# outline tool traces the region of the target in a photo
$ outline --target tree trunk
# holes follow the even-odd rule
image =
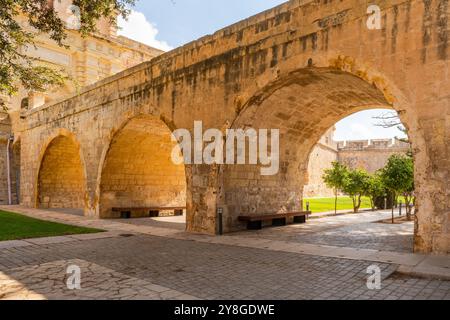
[[[392,224],[395,224],[394,207],[395,197],[395,194],[393,194],[392,201]]]
[[[354,213],[358,213],[358,209],[357,204],[356,196],[354,196],[352,197],[353,205],[353,209]]]
[[[405,195],[406,209],[407,221],[412,221],[412,216],[411,212],[412,214],[411,205],[411,198],[410,200],[409,196]]]
[[[335,215],[337,215],[337,208],[338,196],[338,192],[336,188],[335,193]]]
[[[363,196],[359,195],[358,198],[357,212],[355,213],[358,213],[361,207],[361,201],[362,203],[361,197]]]
[[[375,197],[374,199],[371,195],[369,198],[370,200],[371,208],[374,213],[375,210]]]

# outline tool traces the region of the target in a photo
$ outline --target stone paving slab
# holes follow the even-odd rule
[[[377,252],[367,257],[367,260],[378,262],[393,263],[401,265],[410,266],[415,266],[424,261],[426,257],[425,255],[414,254],[410,254],[391,252]],[[446,257],[446,259],[450,259],[450,257]]]
[[[27,239],[26,242],[28,242],[32,244],[37,245],[53,244],[62,243],[71,242],[75,240],[73,237],[65,236],[59,236],[55,237],[49,237],[41,238]],[[1,246],[1,242],[0,244]]]
[[[65,299],[124,300],[151,300],[184,299],[193,300],[198,298],[188,294],[152,283],[148,281],[129,276],[84,260],[75,259],[59,261],[9,270],[6,274],[0,272],[0,300],[24,300]],[[78,266],[81,271],[81,290],[69,290],[66,283],[68,278],[67,268],[72,265]]]
[[[437,278],[446,280],[450,280],[450,260],[445,257],[441,256],[428,256],[421,262],[415,266],[407,266],[403,265],[399,267],[398,272],[409,275],[430,278]]]
[[[442,268],[433,266],[421,266],[423,265],[415,266],[411,266],[401,265],[397,270],[397,272],[408,276],[424,278],[437,279],[450,281],[450,270],[446,268]]]
[[[112,238],[120,236],[120,234],[116,232],[99,232],[101,233],[84,234],[80,234],[67,236],[69,237],[76,240],[92,240],[99,239]]]
[[[26,241],[20,240],[12,240],[10,241],[1,241],[0,244],[0,249],[6,249],[10,248],[23,247],[32,245],[32,244]]]
[[[448,269],[450,270],[450,260],[446,258],[448,257],[438,256],[427,256],[427,258],[420,264],[424,266],[426,265],[429,266],[435,266]]]

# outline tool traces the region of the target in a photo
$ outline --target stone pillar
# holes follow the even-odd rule
[[[216,213],[218,200],[220,189],[218,175],[218,166],[200,165],[186,165],[187,187],[187,231],[210,234],[217,234],[217,218]]]
[[[428,155],[428,159],[424,159],[423,156],[416,157],[416,174],[417,206],[415,236],[415,251],[422,253],[447,254],[450,252],[450,189],[448,185],[450,178],[450,167],[449,156],[450,152],[449,139],[450,128],[449,124],[450,116],[446,114],[444,117],[420,120],[420,124],[424,133],[424,139],[426,142],[426,151]]]

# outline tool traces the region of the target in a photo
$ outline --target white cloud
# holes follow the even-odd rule
[[[337,141],[354,140],[385,139],[399,137],[405,138],[405,135],[395,127],[391,128],[383,128],[376,125],[380,121],[373,118],[392,111],[388,110],[373,109],[371,110],[363,111],[355,114],[343,119],[336,124],[336,130],[334,138]]]
[[[121,17],[120,16],[118,21],[119,29],[118,34],[161,50],[165,51],[169,51],[173,49],[167,42],[158,40],[156,38],[159,32],[159,31],[153,23],[149,22],[145,16],[142,12],[132,10],[127,20],[126,20]]]
[[[371,129],[371,128],[363,124],[359,123],[355,123],[351,125],[350,130],[350,135],[354,137],[358,137],[361,139],[369,139],[373,137],[375,135],[374,134]]]

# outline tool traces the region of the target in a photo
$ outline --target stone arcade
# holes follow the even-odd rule
[[[112,207],[129,203],[148,205],[164,202],[167,206],[187,202],[187,230],[194,232],[216,234],[218,208],[223,209],[225,232],[243,227],[236,219],[241,214],[258,214],[300,209],[310,152],[322,135],[339,120],[355,112],[373,108],[390,108],[398,111],[404,124],[408,127],[416,164],[417,212],[415,231],[415,251],[427,253],[448,253],[450,249],[450,125],[449,24],[450,8],[447,1],[398,0],[378,1],[383,19],[381,30],[368,30],[367,25],[367,3],[359,0],[325,1],[294,0],[245,20],[85,88],[77,95],[30,110],[23,116],[24,130],[15,136],[21,141],[21,204],[28,206],[82,207],[86,215],[99,218],[110,216]],[[172,148],[170,133],[183,127],[192,131],[195,120],[202,120],[205,127],[225,130],[251,127],[255,129],[280,128],[280,172],[274,176],[261,176],[258,166],[202,165],[175,165],[169,161]]]

